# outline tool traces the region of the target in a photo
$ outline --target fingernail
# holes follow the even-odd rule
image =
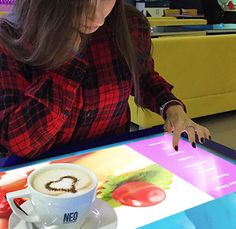
[[[176,146],[174,147],[175,151],[178,151],[178,146]]]
[[[192,147],[195,148],[196,148],[196,146],[195,142],[192,142]]]
[[[205,139],[203,137],[200,139],[202,144],[203,143],[205,142]]]

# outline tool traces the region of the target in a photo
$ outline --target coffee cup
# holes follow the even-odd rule
[[[28,222],[40,222],[43,227],[69,228],[79,228],[83,225],[95,199],[98,181],[94,172],[89,169],[82,166],[66,163],[62,163],[58,164],[50,164],[37,169],[30,174],[27,180],[28,188],[13,192],[7,193],[6,197],[14,213],[20,218]],[[15,198],[28,198],[32,205],[33,209],[33,214],[28,215],[17,206],[14,201]]]

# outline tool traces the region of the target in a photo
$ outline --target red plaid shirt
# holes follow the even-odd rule
[[[114,36],[109,26],[105,25],[92,35],[89,41],[88,49],[83,53],[78,54],[70,63],[65,64],[56,70],[45,71],[34,68],[16,61],[10,56],[5,48],[0,48],[0,144],[8,153],[30,158],[47,151],[50,147],[61,144],[66,144],[70,142],[79,142],[100,136],[107,136],[120,133],[127,131],[130,120],[130,112],[128,104],[128,99],[132,91],[132,78],[127,65],[121,55],[116,44]],[[147,63],[149,71],[144,74],[140,71],[141,81],[141,88],[142,106],[159,113],[160,106],[170,100],[176,99],[171,92],[172,86],[165,81],[153,68],[153,60],[150,58]],[[142,52],[150,52],[151,45],[150,32],[140,26],[141,21],[136,16],[128,19],[131,26],[131,36],[136,46],[140,48]]]

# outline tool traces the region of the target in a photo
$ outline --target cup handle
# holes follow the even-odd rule
[[[36,222],[40,221],[40,220],[39,216],[34,213],[30,215],[29,215],[22,209],[17,205],[16,204],[14,200],[16,198],[29,198],[31,197],[30,192],[27,188],[26,189],[20,190],[13,192],[8,193],[6,194],[6,198],[11,208],[16,215],[25,221],[30,222]]]

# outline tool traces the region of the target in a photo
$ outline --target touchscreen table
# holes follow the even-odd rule
[[[9,218],[12,213],[4,199],[5,193],[25,188],[26,184],[26,180],[30,173],[35,169],[50,163],[70,163],[83,165],[93,170],[99,179],[99,183],[97,197],[101,202],[105,202],[112,206],[117,216],[117,229],[152,228],[209,228],[210,224],[212,229],[225,228],[236,228],[236,221],[234,215],[236,208],[236,198],[235,194],[236,188],[236,165],[218,156],[215,152],[208,148],[200,145],[195,150],[185,139],[181,139],[179,145],[179,151],[176,152],[172,147],[172,136],[170,135],[161,133],[132,140],[72,153],[21,165],[0,169],[0,229],[8,228]],[[97,228],[110,229],[114,228],[114,222],[109,226]],[[21,204],[28,200],[22,199],[18,199],[18,204]]]

